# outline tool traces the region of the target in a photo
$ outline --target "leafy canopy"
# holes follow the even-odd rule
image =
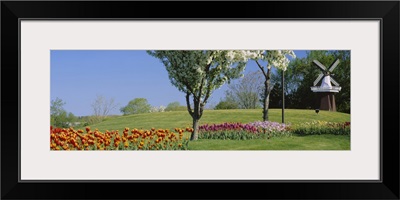
[[[159,59],[167,69],[171,83],[181,91],[185,93],[193,94],[195,98],[199,98],[202,96],[209,96],[210,92],[222,86],[226,82],[230,82],[231,79],[239,78],[245,67],[246,62],[251,58],[254,58],[258,55],[252,51],[226,50],[165,50],[161,51],[147,51],[147,53]]]

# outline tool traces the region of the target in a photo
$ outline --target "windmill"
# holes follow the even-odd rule
[[[339,92],[341,89],[339,83],[334,80],[331,76],[335,75],[331,73],[333,72],[333,70],[337,67],[340,62],[338,58],[329,66],[331,67],[327,68],[317,60],[313,60],[313,62],[321,71],[317,78],[314,82],[312,87],[311,88],[312,91],[318,94],[317,96],[320,103],[317,107],[317,109],[321,110],[336,111],[336,106],[334,94]],[[321,85],[317,87],[317,85],[321,80],[322,79]]]

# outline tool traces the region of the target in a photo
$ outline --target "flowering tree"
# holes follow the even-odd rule
[[[230,80],[241,77],[247,61],[251,58],[256,58],[257,54],[252,51],[245,51],[233,50],[229,51],[217,50],[166,50],[164,51],[147,51],[148,54],[159,59],[167,69],[171,83],[181,91],[186,94],[186,102],[188,111],[193,120],[193,131],[191,136],[191,140],[196,140],[198,137],[198,123],[203,113],[204,107],[212,93],[216,89],[220,87],[226,82],[230,82]],[[190,103],[191,98],[193,102],[193,109]]]
[[[268,120],[269,97],[272,90],[271,83],[270,84],[271,74],[271,68],[274,67],[281,70],[286,71],[287,68],[290,61],[287,57],[287,55],[291,56],[291,57],[295,58],[295,55],[293,51],[289,50],[269,50],[265,51],[255,51],[253,52],[257,53],[256,59],[254,59],[262,73],[265,79],[264,83],[263,100],[262,98],[263,110],[263,119],[264,121],[268,121]],[[259,60],[267,61],[267,65],[265,67],[260,64]]]

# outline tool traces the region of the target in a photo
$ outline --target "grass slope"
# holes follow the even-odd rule
[[[172,112],[149,113],[126,116],[120,116],[109,118],[100,123],[91,125],[92,128],[97,128],[101,131],[110,130],[118,130],[122,131],[125,127],[134,128],[141,128],[146,129],[155,128],[172,129],[176,127],[181,128],[192,126],[192,120],[187,111],[176,111]],[[214,124],[228,122],[238,122],[247,123],[262,120],[262,109],[242,109],[240,110],[205,110],[203,115],[200,120],[200,124]],[[285,109],[285,123],[296,124],[317,120],[336,122],[341,122],[350,121],[350,115],[345,113],[335,112],[321,111],[317,115],[314,110],[307,110]],[[269,121],[281,122],[281,109],[269,109]]]

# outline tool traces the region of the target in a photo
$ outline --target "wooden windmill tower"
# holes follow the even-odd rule
[[[320,102],[320,104],[316,107],[321,110],[336,111],[336,106],[334,94],[340,92],[341,88],[337,82],[330,76],[334,75],[332,74],[333,70],[337,67],[339,63],[339,59],[336,59],[331,65],[328,69],[318,61],[314,59],[313,63],[321,70],[321,72],[315,81],[314,80],[313,87],[310,88],[313,92],[317,93],[318,102]],[[322,78],[322,81],[320,86],[316,86],[320,81]]]

